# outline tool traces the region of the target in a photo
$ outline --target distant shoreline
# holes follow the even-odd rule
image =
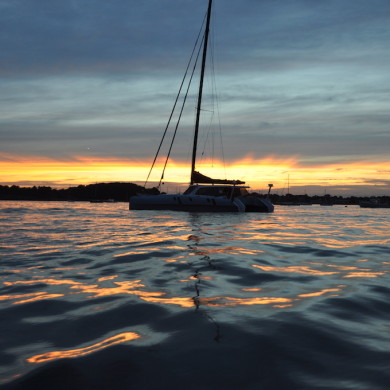
[[[46,186],[21,187],[16,185],[8,186],[0,185],[0,200],[41,201],[82,201],[99,203],[116,202],[128,202],[130,197],[139,193],[150,194],[159,194],[158,188],[147,189],[134,183],[113,182],[115,183],[99,183],[87,185],[80,185],[63,189],[58,189]],[[339,204],[344,205],[358,205],[362,202],[373,200],[383,203],[390,203],[390,196],[378,196],[366,197],[352,196],[344,197],[327,194],[322,196],[296,195],[290,194],[280,195],[271,193],[270,198],[273,203],[277,205],[289,206],[294,205],[308,205],[312,204],[335,205]],[[268,195],[254,192],[254,196],[264,197]]]
[[[19,187],[15,185],[11,186],[4,186],[0,185],[0,200],[57,201],[81,201],[100,202],[113,201],[118,202],[122,201],[124,202],[128,201],[130,197],[139,193],[145,193],[154,194],[159,192],[156,188],[146,189],[138,185],[131,183],[96,183],[98,184],[80,185],[63,189],[58,189],[47,186]]]

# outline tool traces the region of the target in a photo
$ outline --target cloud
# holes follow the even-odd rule
[[[206,1],[192,0],[150,0],[141,2],[90,0],[3,0],[0,4],[0,140],[0,152],[66,159],[76,155],[85,155],[96,158],[151,158],[155,152],[170,112],[195,38],[205,13]],[[299,155],[300,162],[307,165],[331,162],[342,164],[362,160],[382,162],[388,157],[389,131],[390,76],[388,71],[390,30],[388,26],[390,3],[386,0],[334,0],[326,1],[288,0],[281,2],[248,0],[243,3],[231,0],[215,0],[214,4],[216,29],[212,31],[216,46],[212,57],[216,66],[221,126],[223,130],[223,146],[228,163],[250,152],[259,159],[272,153],[283,158]],[[187,160],[191,143],[196,93],[192,93],[174,153],[174,158],[179,161]],[[218,117],[215,105],[205,99],[203,112],[210,139],[214,139],[213,150],[220,146]],[[207,76],[206,85],[212,84],[212,79]]]

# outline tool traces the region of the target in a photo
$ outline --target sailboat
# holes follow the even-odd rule
[[[184,211],[219,212],[272,212],[275,208],[269,199],[269,195],[272,185],[270,183],[267,198],[252,195],[248,192],[248,188],[243,181],[239,180],[213,179],[200,173],[196,166],[199,126],[202,107],[202,96],[207,54],[212,6],[212,0],[209,0],[206,16],[206,21],[204,31],[200,77],[192,152],[190,184],[186,191],[181,194],[167,194],[147,195],[141,194],[131,197],[129,203],[129,209],[134,210],[161,210]]]

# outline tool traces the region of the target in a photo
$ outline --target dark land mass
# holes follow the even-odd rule
[[[127,202],[131,196],[138,194],[159,194],[158,188],[145,189],[144,187],[131,183],[118,183],[101,183],[86,185],[81,185],[64,189],[57,189],[46,186],[20,187],[15,185],[9,186],[4,186],[0,185],[0,200],[26,200],[49,201],[90,201],[94,202],[113,201],[120,201]],[[347,197],[326,195],[322,196],[296,195],[289,194],[281,195],[271,193],[270,198],[273,203],[277,205],[305,205],[314,204],[331,205],[335,204],[348,205],[357,205],[362,202],[375,201],[384,204],[390,204],[390,196],[374,197],[359,197],[355,196]],[[266,195],[254,193],[253,195],[261,197],[266,197]]]
[[[275,205],[283,205],[287,206],[292,205],[304,205],[319,204],[324,206],[339,205],[359,205],[365,203],[390,204],[390,196],[370,197],[364,197],[352,196],[348,197],[336,196],[331,196],[330,194],[326,194],[322,196],[314,195],[315,196],[303,195],[295,195],[289,194],[283,195],[271,194],[270,198]]]
[[[46,186],[21,187],[13,185],[11,186],[0,186],[0,200],[26,200],[49,201],[93,201],[97,202],[102,201],[128,201],[131,196],[141,193],[144,194],[158,194],[159,192],[156,188],[146,189],[138,185],[131,183],[96,183],[98,184],[82,185],[74,187],[70,187],[66,189],[57,189]]]

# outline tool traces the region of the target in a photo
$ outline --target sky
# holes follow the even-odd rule
[[[198,169],[208,176],[244,180],[255,190],[266,191],[268,183],[274,183],[274,192],[319,195],[326,193],[345,196],[390,195],[390,0],[214,0],[211,34],[212,40],[208,69],[213,64],[215,78],[206,74],[206,85],[216,89],[218,99],[210,100],[206,91],[202,112],[204,135],[200,135]],[[69,187],[74,185],[113,181],[144,183],[168,119],[190,55],[207,8],[207,0],[0,0],[0,185]],[[165,174],[163,190],[176,191],[189,181],[191,146],[196,103],[195,89],[188,97],[189,110],[185,111]],[[161,178],[162,155],[147,184],[152,187]]]

